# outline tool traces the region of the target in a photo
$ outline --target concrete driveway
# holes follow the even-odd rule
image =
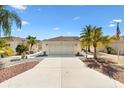
[[[108,88],[120,87],[124,87],[124,84],[119,83],[119,82],[112,79],[98,72],[93,70],[86,67],[84,63],[79,60],[78,58],[74,57],[55,57],[53,58],[46,58],[40,63],[32,69],[25,72],[6,81],[0,84],[0,87],[13,87],[24,88],[29,87],[29,88],[33,87],[35,88],[39,87],[44,88],[80,88],[105,88],[110,87]]]

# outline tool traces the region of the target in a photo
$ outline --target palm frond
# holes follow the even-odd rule
[[[11,35],[11,31],[13,23],[14,22],[15,22],[17,29],[21,29],[22,24],[21,19],[16,13],[12,12],[10,12],[10,11],[5,9],[4,6],[0,6],[0,29],[2,26],[2,31],[3,31],[5,36],[10,36]]]

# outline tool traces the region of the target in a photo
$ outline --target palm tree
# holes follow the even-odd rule
[[[85,49],[86,55],[86,59],[87,57],[87,53],[90,52],[91,38],[91,33],[93,29],[94,28],[90,25],[89,25],[85,27],[84,27],[82,31],[81,32],[80,36],[81,46],[85,46],[87,48]]]
[[[97,26],[93,27],[93,30],[91,35],[93,36],[91,36],[92,40],[92,44],[94,48],[94,59],[97,59],[97,47],[100,45],[105,45],[109,44],[112,38],[108,36],[103,36],[102,29],[101,27],[95,27]]]
[[[27,36],[28,42],[27,42],[30,46],[31,51],[34,44],[35,45],[37,42],[36,37],[30,36],[29,34],[28,38]]]
[[[88,52],[90,52],[91,38],[91,33],[93,29],[91,25],[87,25],[89,26],[84,27],[80,35],[80,39],[84,40],[82,42],[86,41],[85,42],[86,48],[86,53],[88,49]]]
[[[6,6],[0,5],[0,34],[1,36],[1,32],[2,30],[5,36],[10,36],[11,34],[11,30],[13,22],[15,22],[15,23],[17,27],[17,29],[21,29],[21,25],[22,25],[21,19],[17,14],[6,9],[5,7]]]
[[[88,55],[87,50],[87,43],[85,39],[84,38],[80,38],[80,42],[81,50],[85,52],[86,54],[86,59],[87,57],[87,53]],[[86,49],[85,50],[85,48],[86,48]]]

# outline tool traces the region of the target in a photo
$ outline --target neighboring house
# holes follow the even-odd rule
[[[109,44],[107,45],[113,48],[114,49],[114,53],[117,54],[119,49],[119,54],[124,54],[124,36],[121,36],[120,39],[121,40],[113,41]],[[101,51],[106,52],[105,46],[103,46],[99,48],[98,51]]]
[[[81,55],[81,49],[80,44],[79,37],[73,36],[59,36],[61,37],[57,37],[43,40],[44,41],[38,40],[37,39],[37,44],[33,45],[32,50],[35,52],[41,51],[41,50],[46,52],[48,55],[65,54],[74,55],[78,53],[78,51]],[[11,48],[15,51],[15,50],[17,46],[17,45],[21,44],[25,44],[27,43],[27,39],[13,36],[9,37],[1,37],[1,39],[5,39],[8,43]]]
[[[2,37],[0,38],[6,40],[9,46],[15,51],[15,50],[17,46],[17,45],[22,44],[26,42],[26,39],[18,37],[11,36],[9,37]]]
[[[42,49],[45,53],[46,52],[47,55],[64,55],[62,54],[67,55],[74,55],[78,53],[78,51],[81,55],[81,49],[80,44],[79,37],[71,36],[59,36],[61,37],[57,37],[43,40],[42,43]]]
[[[27,39],[13,36],[9,36],[11,37],[2,37],[0,38],[6,40],[8,44],[15,52],[16,54],[16,49],[17,45],[22,44],[27,44]],[[34,52],[40,51],[41,47],[40,47],[42,43],[41,42],[40,40],[36,40],[38,41],[36,45],[34,45],[32,49],[34,50]]]
[[[42,41],[41,40],[37,40],[37,43],[36,44],[32,46],[32,51],[37,52],[41,51],[42,49]]]
[[[38,50],[41,51],[42,49],[42,41],[41,40],[37,40],[37,42]]]
[[[41,49],[44,53],[45,51],[47,55],[74,55],[78,53],[78,51],[81,55],[81,49],[79,37],[73,36],[60,36],[58,37],[53,38],[42,40],[44,41],[38,40],[37,39],[37,44],[35,45],[33,45],[32,50],[35,52],[41,51]],[[1,39],[5,39],[8,43],[9,46],[15,51],[15,50],[17,46],[17,45],[22,44],[27,44],[27,39],[13,36],[9,36],[11,37],[1,37]],[[121,40],[113,41],[109,44],[107,45],[113,48],[114,49],[114,53],[116,54],[118,53],[118,49],[119,49],[119,53],[122,54],[124,54],[124,36],[121,36],[120,39]],[[98,47],[97,51],[107,52],[106,51],[106,50],[105,46],[101,46],[99,47]],[[92,52],[94,48],[91,45],[91,50]]]

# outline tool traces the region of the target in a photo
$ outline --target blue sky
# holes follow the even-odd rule
[[[120,23],[121,36],[122,35],[124,35],[123,28],[124,30],[124,22],[123,24],[124,16],[124,6],[84,6],[86,5],[78,6],[46,6],[40,5],[42,6],[34,5],[32,6],[7,6],[7,9],[17,12],[20,17],[21,17],[23,24],[21,31],[17,31],[17,28],[16,30],[14,26],[12,29],[12,36],[26,37],[29,35],[36,36],[37,38],[38,39],[44,39],[59,36],[79,36],[82,28],[83,27],[90,24],[92,25],[101,26],[105,35],[114,35],[116,32],[116,24],[115,24],[118,20]]]

